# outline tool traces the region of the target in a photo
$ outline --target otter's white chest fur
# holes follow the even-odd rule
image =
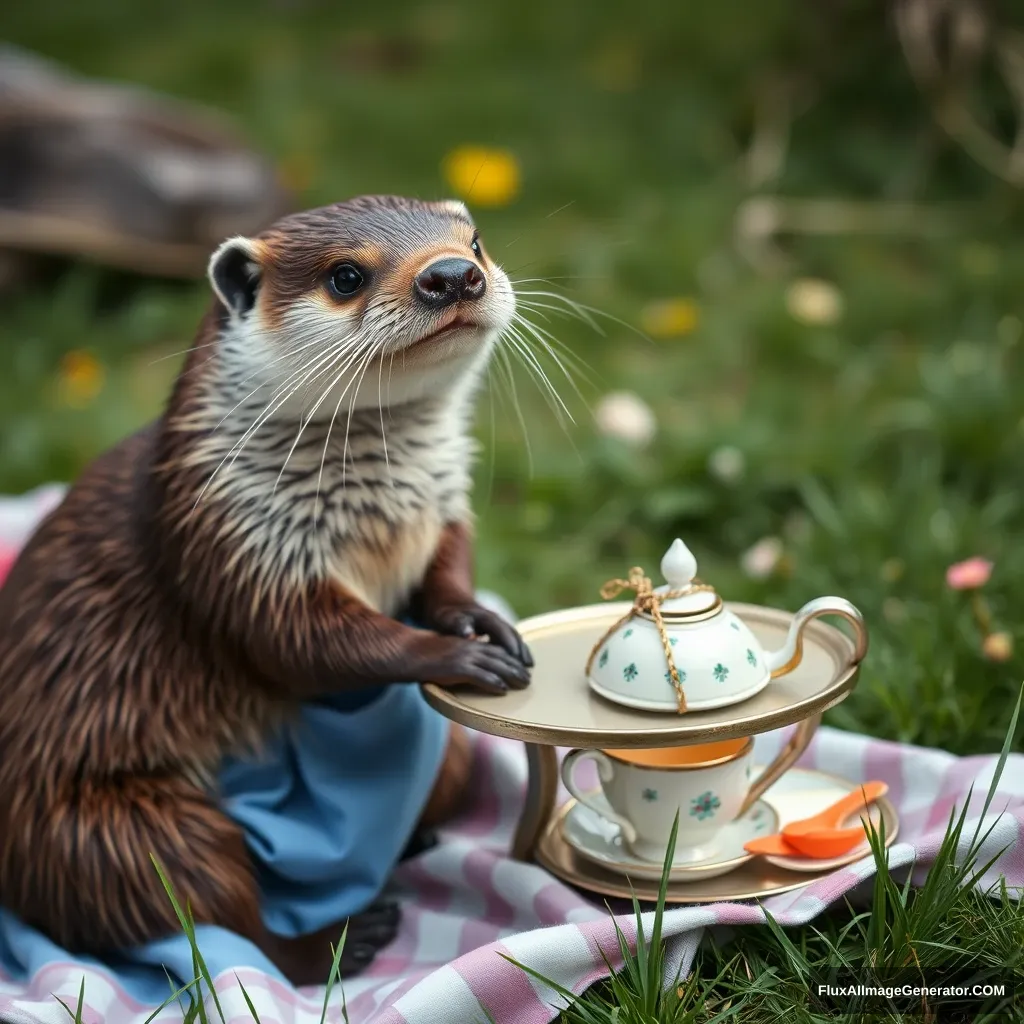
[[[233,444],[236,450],[219,468],[204,498],[222,510],[217,530],[236,550],[237,569],[252,578],[257,589],[280,582],[297,588],[324,579],[336,582],[382,614],[396,615],[425,574],[446,523],[468,521],[473,443],[468,433],[467,402],[453,402],[450,394],[443,400],[383,410],[361,410],[330,424],[312,420],[301,433],[295,420],[272,418],[244,438],[241,430],[213,432],[200,448],[203,460],[216,466]]]

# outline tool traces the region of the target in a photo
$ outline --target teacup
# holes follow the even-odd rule
[[[620,828],[625,845],[638,858],[662,864],[677,811],[679,818],[674,864],[698,861],[713,855],[715,839],[724,827],[741,816],[795,760],[798,753],[790,743],[753,783],[753,736],[695,745],[651,749],[573,750],[564,758],[561,773],[564,784],[577,801]],[[605,800],[595,799],[595,794],[582,791],[573,778],[576,766],[587,759],[596,764]]]

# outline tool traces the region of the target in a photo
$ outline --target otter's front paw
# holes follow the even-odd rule
[[[497,614],[474,602],[468,604],[448,605],[432,610],[429,626],[438,632],[466,638],[487,637],[490,642],[501,647],[527,667],[533,667],[533,659],[528,647],[515,629]]]
[[[433,635],[430,654],[417,666],[421,670],[413,677],[445,687],[470,685],[489,693],[504,694],[510,688],[521,689],[530,684],[530,670],[522,660],[500,647],[479,641]]]

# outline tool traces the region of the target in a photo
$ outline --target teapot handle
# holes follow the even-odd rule
[[[799,665],[803,657],[803,632],[809,622],[822,616],[833,615],[846,619],[853,626],[855,635],[855,648],[852,665],[860,665],[868,650],[868,638],[866,626],[859,610],[847,600],[837,597],[821,597],[808,602],[795,614],[790,626],[785,644],[779,649],[767,654],[767,663],[772,679],[788,674]]]

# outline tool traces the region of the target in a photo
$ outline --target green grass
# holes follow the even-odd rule
[[[579,3],[331,5],[314,1],[187,3],[145,12],[126,0],[5,5],[0,34],[94,75],[131,80],[228,109],[256,143],[306,181],[301,200],[307,206],[370,190],[437,196],[451,192],[440,170],[445,153],[465,142],[509,148],[522,166],[522,193],[507,207],[475,210],[485,242],[516,278],[542,278],[574,300],[602,310],[602,334],[573,318],[547,324],[590,370],[580,389],[592,407],[607,390],[632,389],[654,409],[659,433],[641,452],[602,435],[564,377],[558,385],[577,422],[563,430],[525,372],[515,389],[527,432],[497,380],[480,405],[479,583],[506,594],[521,615],[597,600],[600,584],[639,563],[654,573],[662,551],[677,533],[697,552],[702,574],[729,598],[792,608],[819,594],[839,593],[860,606],[870,624],[872,647],[856,692],[827,716],[828,724],[966,754],[997,751],[1024,671],[1024,507],[1020,482],[1024,456],[1024,209],[1021,191],[995,177],[941,131],[907,69],[881,0],[835,3],[783,0],[686,5]],[[197,320],[206,300],[205,286],[129,280],[94,268],[56,266],[46,281],[4,298],[0,329],[6,372],[0,380],[0,493],[73,476],[93,456],[157,412]],[[886,230],[787,233],[776,240],[776,260],[753,262],[736,229],[743,203],[757,196],[854,204]],[[764,1007],[787,1005],[793,956],[776,933],[743,931],[729,960],[705,952],[697,974],[717,992],[746,991]],[[947,565],[975,553],[997,564],[986,595],[996,627],[1016,640],[1008,661],[986,660],[969,602],[943,585]],[[952,920],[979,955],[1021,936],[1019,910],[965,896]],[[85,409],[66,406],[57,383],[61,357],[72,349],[94,353],[106,369],[103,389]],[[800,323],[787,308],[788,289],[801,277],[826,278],[842,295],[842,317],[829,325]],[[674,297],[691,299],[700,311],[696,329],[683,337],[649,340],[637,332],[651,303]],[[1016,111],[989,67],[970,97],[980,118],[1006,138]],[[853,911],[793,937],[804,958],[827,958],[856,917]],[[763,537],[780,537],[785,557],[766,579],[752,579],[739,568],[742,553]],[[755,181],[748,157],[754,139],[780,142],[782,158]],[[745,471],[734,479],[716,477],[712,455],[724,447],[742,452]],[[759,995],[771,970],[775,1003]],[[901,221],[905,202],[921,208]]]

